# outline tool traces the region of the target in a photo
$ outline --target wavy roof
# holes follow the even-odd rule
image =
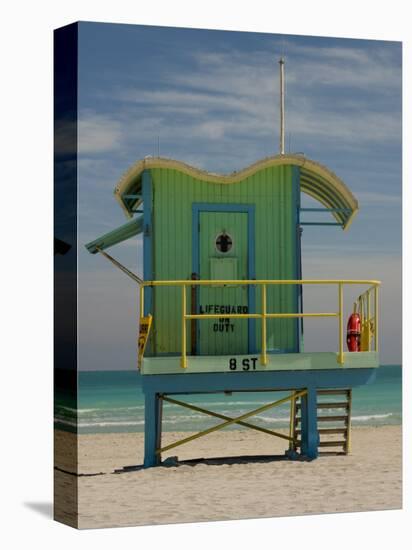
[[[119,181],[114,191],[115,196],[127,216],[132,218],[134,209],[142,202],[141,198],[131,201],[126,197],[136,193],[140,185],[141,176],[144,170],[156,168],[174,169],[200,180],[212,183],[225,184],[231,184],[239,182],[259,171],[272,166],[291,165],[300,166],[300,177],[301,191],[319,201],[325,208],[330,209],[332,214],[338,223],[342,225],[343,229],[347,229],[359,209],[358,202],[349,189],[340,178],[326,167],[301,155],[279,155],[265,158],[237,172],[230,174],[217,174],[205,171],[176,160],[156,157],[147,157],[131,166]]]

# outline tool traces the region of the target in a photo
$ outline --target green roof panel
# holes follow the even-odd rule
[[[95,254],[98,252],[98,248],[104,250],[114,245],[122,242],[137,235],[143,231],[143,215],[140,215],[110,232],[103,235],[91,242],[85,245],[85,246],[90,253]]]

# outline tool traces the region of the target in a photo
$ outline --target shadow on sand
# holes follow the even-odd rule
[[[285,461],[291,460],[289,456],[283,455],[254,455],[250,456],[219,457],[213,458],[199,458],[183,460],[179,461],[177,457],[170,457],[164,460],[159,467],[177,467],[186,465],[191,466],[196,466],[201,464],[218,466],[221,465],[226,465],[258,463],[267,463]],[[144,469],[144,465],[134,465],[132,466],[126,466],[120,469],[115,470],[113,473],[117,474],[126,473],[134,471],[139,471]],[[293,460],[304,461],[309,461],[312,460],[305,457],[297,456]]]

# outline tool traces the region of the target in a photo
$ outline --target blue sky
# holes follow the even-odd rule
[[[115,184],[130,165],[147,155],[157,155],[158,139],[160,144],[160,155],[178,159],[210,171],[226,173],[243,168],[261,158],[278,153],[279,129],[279,91],[278,58],[284,54],[286,61],[286,151],[300,152],[332,169],[348,186],[360,202],[360,211],[350,229],[305,227],[303,238],[303,277],[308,278],[370,278],[383,280],[382,299],[381,356],[384,363],[400,363],[401,353],[401,43],[391,42],[126,25],[81,23],[79,40],[79,236],[82,244],[127,221],[113,196]],[[102,258],[90,255],[80,246],[79,257],[80,360],[83,368],[134,368],[137,319],[137,295],[135,285]],[[142,272],[141,240],[137,238],[112,249],[113,255],[138,272]],[[332,329],[314,321],[304,327],[308,349],[321,350]],[[304,308],[316,307],[319,297],[308,293]],[[320,206],[304,198],[304,205]],[[353,297],[347,296],[348,308]]]

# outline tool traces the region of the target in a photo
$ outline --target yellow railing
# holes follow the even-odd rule
[[[376,312],[378,308],[378,294],[377,287],[371,287],[361,294],[354,303],[353,312],[359,314],[361,322],[361,338],[360,343],[361,351],[370,351],[372,339],[375,339],[375,346],[377,346],[378,337]]]
[[[182,329],[181,340],[182,351],[181,362],[182,369],[187,367],[187,321],[192,320],[219,319],[223,314],[187,314],[187,287],[221,285],[251,285],[261,287],[261,313],[224,314],[224,318],[241,319],[261,319],[261,347],[260,360],[262,365],[266,366],[268,361],[267,352],[267,319],[278,319],[320,317],[337,317],[339,326],[339,339],[337,359],[339,364],[344,365],[344,300],[343,290],[345,285],[370,285],[369,289],[359,297],[358,302],[363,305],[357,307],[365,308],[363,304],[366,299],[366,315],[369,322],[373,319],[374,329],[374,350],[378,352],[378,293],[380,281],[370,280],[179,280],[171,281],[161,280],[157,281],[145,281],[140,286],[140,317],[144,316],[144,288],[149,287],[181,287],[182,291],[181,298],[182,310],[181,325]],[[336,285],[338,290],[338,311],[321,313],[267,313],[267,286],[274,285]],[[373,317],[371,315],[371,296],[373,290]],[[369,351],[372,343],[369,339],[368,348],[362,351]]]

